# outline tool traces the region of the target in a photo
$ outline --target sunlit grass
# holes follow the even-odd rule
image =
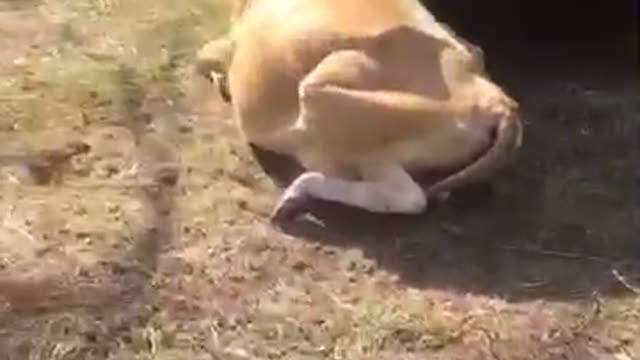
[[[121,359],[293,359],[382,359],[381,354],[392,354],[396,360],[462,346],[475,349],[489,347],[483,328],[501,338],[536,348],[519,322],[524,318],[544,317],[531,332],[543,337],[566,318],[556,319],[554,303],[547,312],[493,304],[486,298],[447,290],[415,291],[376,268],[382,263],[360,255],[353,261],[355,270],[341,264],[349,252],[283,235],[269,226],[265,218],[275,201],[273,185],[255,165],[233,122],[220,116],[203,119],[175,141],[183,170],[178,198],[178,233],[170,251],[148,255],[155,268],[138,266],[131,261],[142,204],[135,189],[126,188],[133,176],[132,139],[116,132],[106,156],[97,149],[81,161],[81,169],[60,187],[36,187],[8,184],[0,195],[0,275],[30,273],[54,276],[62,272],[71,280],[104,282],[121,291],[97,308],[68,308],[19,316],[6,312],[0,296],[0,355],[6,350],[30,360]],[[144,114],[170,122],[187,121],[196,112],[189,96],[206,97],[193,88],[192,58],[201,46],[226,30],[229,1],[217,0],[124,0],[118,1],[50,0],[25,2],[15,10],[33,14],[35,24],[47,29],[47,41],[27,51],[17,45],[3,50],[9,64],[0,77],[0,150],[17,144],[38,147],[66,139],[64,129],[95,142],[102,125]],[[628,141],[637,121],[638,101],[617,96],[572,96],[562,102],[575,116],[564,120],[556,110],[561,95],[535,96],[539,118],[532,119],[525,156],[534,157],[552,147],[559,159],[529,159],[529,164],[554,165],[593,153],[604,157],[601,149]],[[634,220],[627,208],[615,202],[631,193],[636,181],[619,171],[633,163],[635,154],[625,153],[616,158],[585,165],[544,181],[537,217],[524,215],[541,223],[526,234],[531,242],[549,227],[589,220],[590,229],[618,239],[628,235],[631,230],[620,226],[621,216]],[[636,346],[639,320],[637,297],[604,299],[600,327],[617,347]],[[496,223],[507,228],[518,215],[508,202]],[[421,244],[436,240],[417,229],[415,236]],[[566,184],[578,178],[596,179],[594,183]],[[498,272],[523,271],[519,262]],[[101,298],[101,293],[86,292],[80,297]],[[466,268],[461,256],[452,267]],[[527,196],[528,188],[506,202]],[[383,235],[371,241],[397,241]],[[613,108],[621,119],[608,120]],[[575,135],[580,142],[562,142]],[[425,227],[438,227],[425,219]],[[610,190],[605,180],[616,183]],[[547,127],[556,131],[549,137]]]
[[[161,1],[148,2],[132,1],[95,2],[75,1],[49,1],[39,8],[54,25],[58,41],[50,44],[39,52],[40,57],[23,59],[17,64],[9,77],[0,81],[0,118],[4,129],[16,129],[31,131],[63,126],[67,127],[80,126],[85,122],[92,122],[109,117],[118,99],[120,89],[116,75],[120,65],[125,64],[135,69],[140,76],[138,80],[143,87],[169,85],[177,87],[187,87],[186,76],[190,70],[190,58],[205,41],[214,37],[226,28],[226,2],[193,0],[183,2]],[[173,68],[166,68],[170,62]]]

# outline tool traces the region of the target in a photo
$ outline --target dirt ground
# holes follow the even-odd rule
[[[604,359],[621,360],[640,359],[640,242],[640,202],[637,197],[640,123],[640,91],[636,81],[592,81],[553,74],[524,74],[509,67],[497,75],[521,100],[527,118],[524,149],[516,165],[490,194],[468,191],[418,217],[382,217],[330,204],[315,204],[311,215],[283,231],[271,227],[266,218],[281,190],[241,140],[227,109],[208,85],[193,75],[191,59],[202,42],[225,30],[226,3],[209,0],[170,1],[0,0],[0,352],[6,360],[139,359],[403,359]],[[62,162],[71,142],[85,141],[91,149]]]

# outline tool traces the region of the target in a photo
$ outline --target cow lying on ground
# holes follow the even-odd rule
[[[300,211],[309,197],[355,206],[372,212],[413,214],[423,212],[430,197],[446,196],[452,189],[471,183],[486,182],[511,163],[522,141],[522,126],[517,102],[489,77],[485,69],[482,51],[454,34],[452,30],[440,23],[416,0],[257,0],[236,2],[232,30],[223,37],[206,45],[199,54],[198,69],[217,82],[224,97],[232,103],[234,114],[246,139],[261,148],[292,156],[307,170],[290,184],[273,210],[272,221],[283,221]],[[412,176],[417,170],[455,168],[456,172],[427,188],[420,187]]]

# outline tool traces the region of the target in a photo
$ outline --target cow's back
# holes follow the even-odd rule
[[[433,19],[417,1],[405,0],[259,0],[252,3],[235,27],[236,48],[229,75],[230,89],[238,119],[248,140],[277,151],[274,134],[289,126],[296,120],[298,113],[298,84],[327,54],[338,49],[357,46],[358,41],[401,25],[412,25],[427,28]],[[441,31],[435,24],[433,32]]]

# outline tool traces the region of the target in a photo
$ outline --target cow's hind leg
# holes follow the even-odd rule
[[[271,220],[276,223],[287,220],[305,209],[306,202],[312,198],[339,203],[376,213],[413,214],[421,213],[426,209],[427,200],[422,189],[403,168],[389,167],[377,172],[376,176],[354,181],[326,175],[319,172],[308,171],[299,176],[286,190],[271,215]]]

